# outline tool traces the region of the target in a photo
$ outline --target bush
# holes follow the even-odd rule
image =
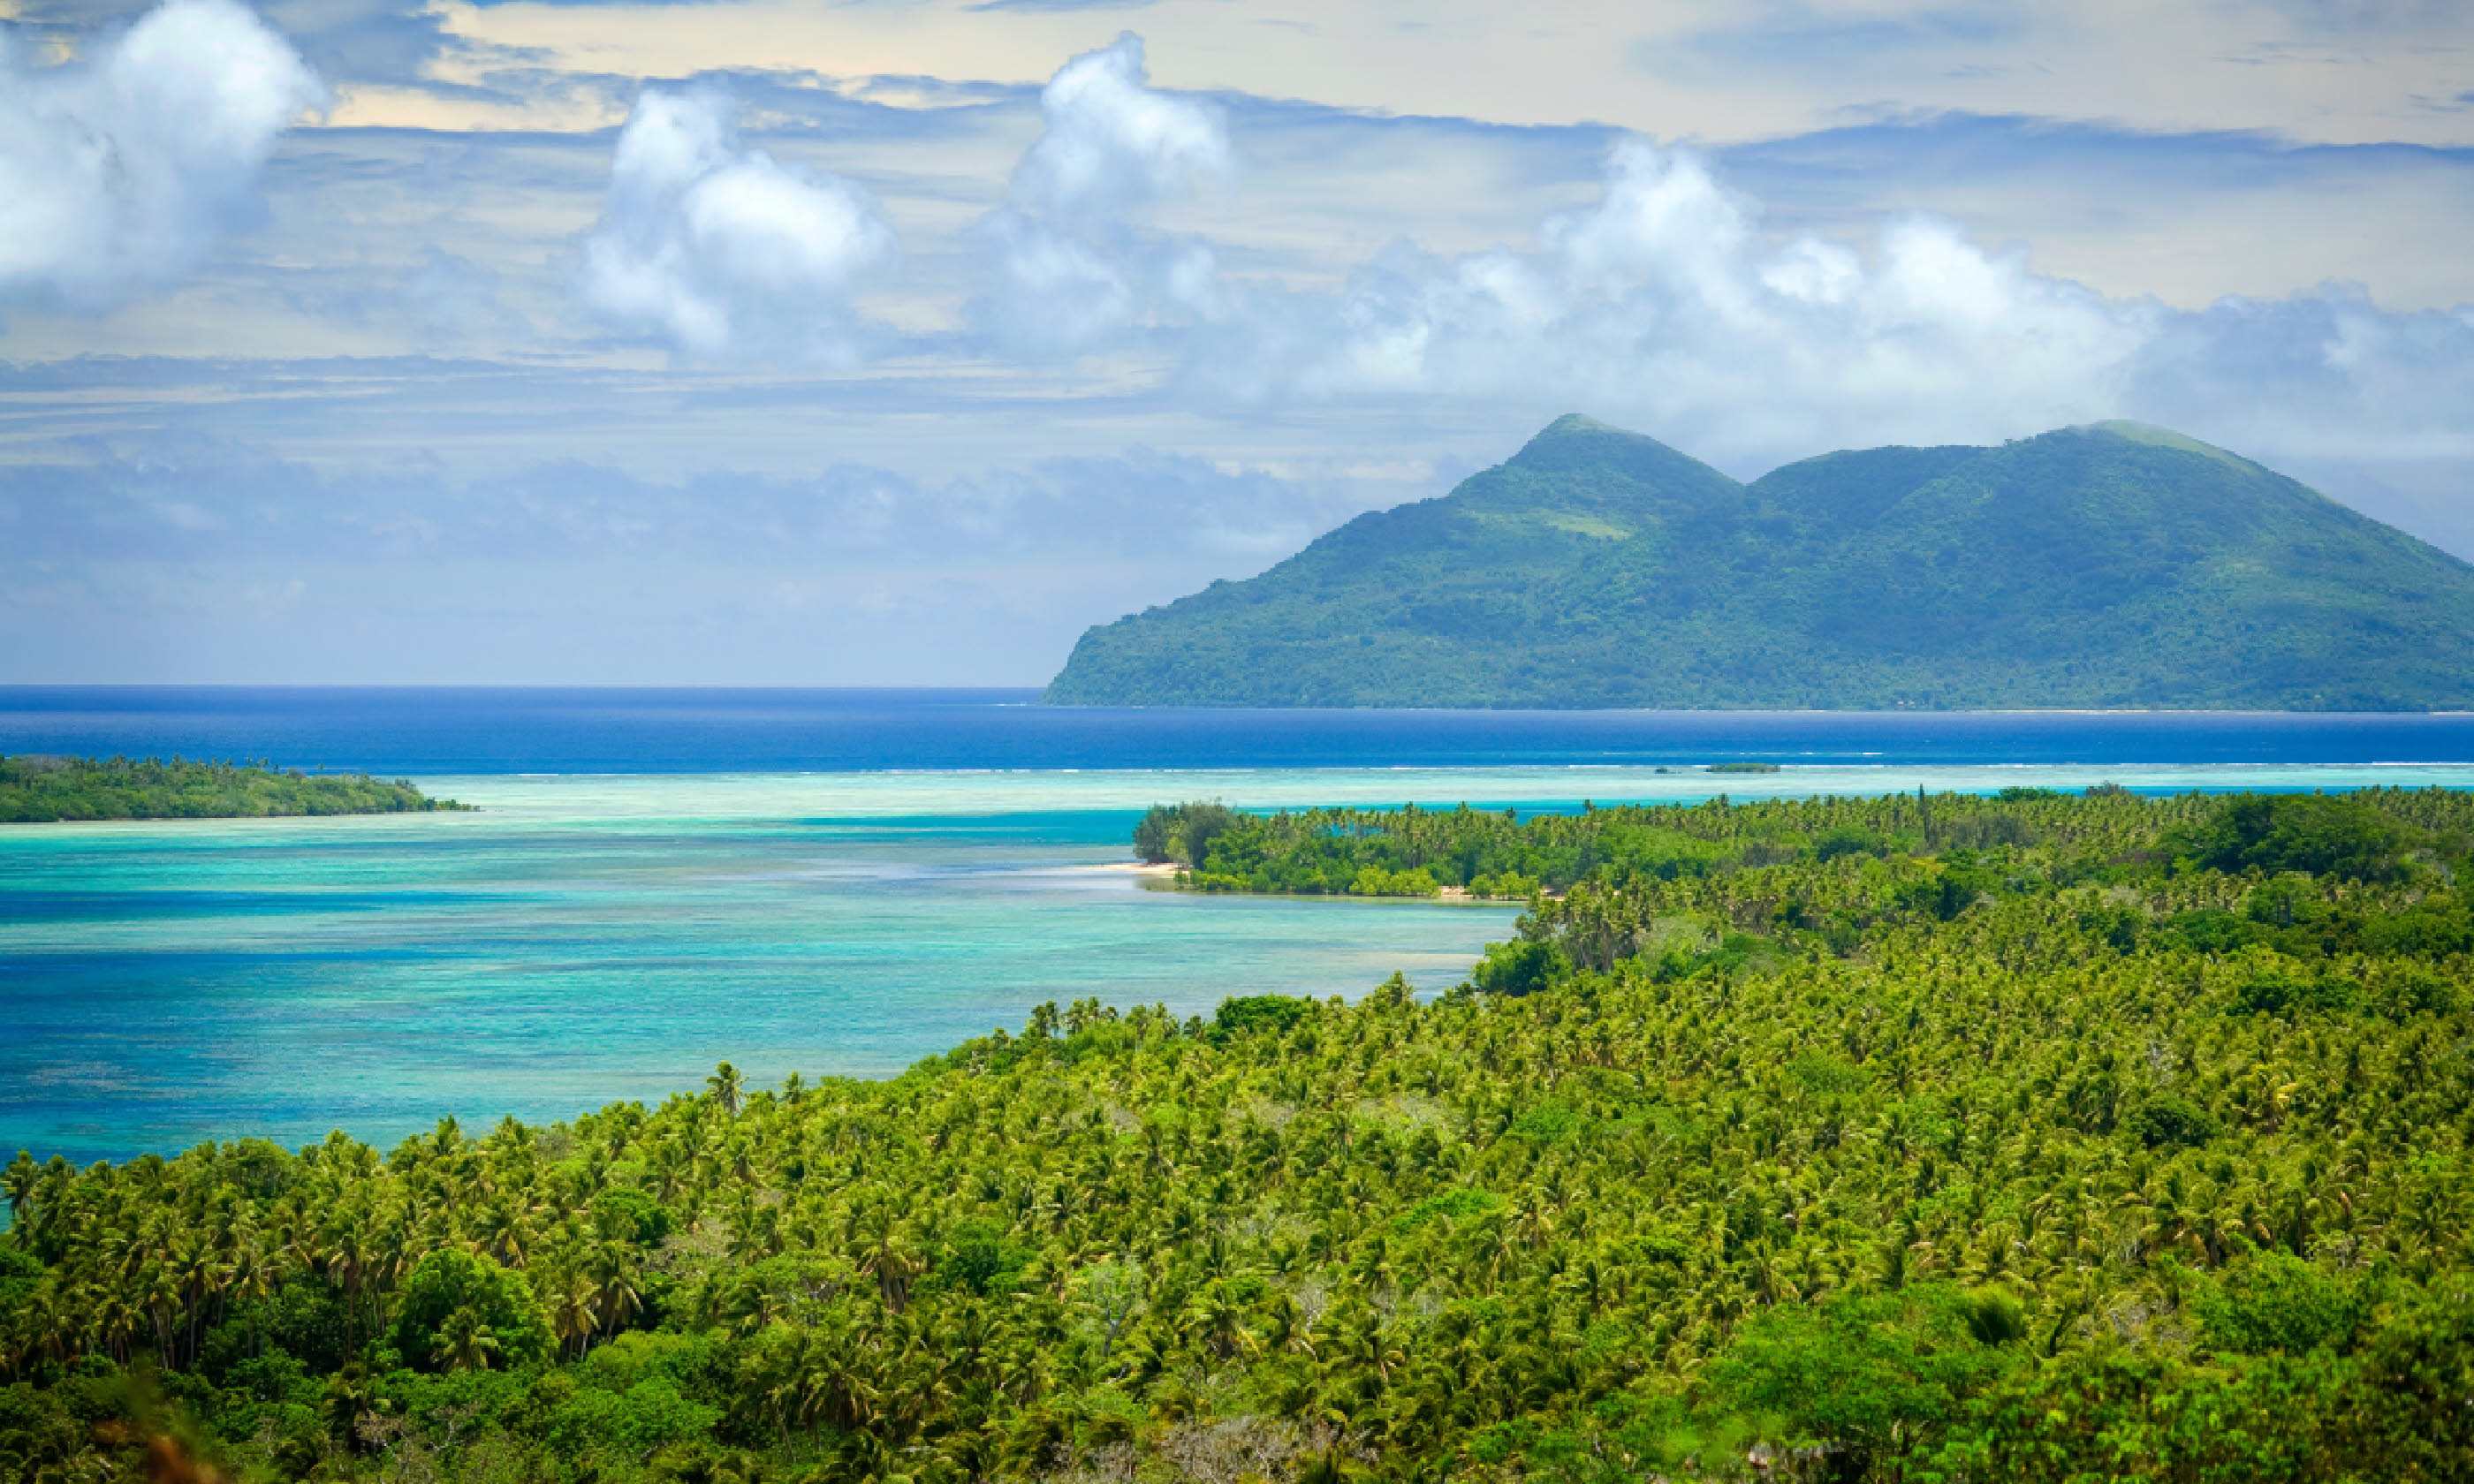
[[[2282,1251],[2268,1251],[2238,1260],[2219,1277],[2203,1281],[2194,1304],[2208,1344],[2220,1351],[2251,1354],[2280,1352],[2299,1355],[2316,1350],[2349,1348],[2361,1319],[2353,1292],[2309,1264]]]
[[[1215,1027],[1225,1036],[1246,1035],[1263,1031],[1285,1033],[1314,1012],[1315,1004],[1308,999],[1273,994],[1233,997],[1223,1001],[1215,1013]]]
[[[553,1337],[524,1275],[500,1267],[495,1260],[454,1249],[441,1249],[424,1256],[405,1280],[399,1294],[394,1341],[405,1363],[417,1369],[438,1369],[436,1354],[441,1334],[459,1312],[469,1309],[496,1341],[495,1364],[507,1365],[537,1358],[548,1352]]]
[[[1543,1142],[1552,1142],[1564,1138],[1584,1127],[1589,1121],[1567,1104],[1558,1101],[1547,1101],[1532,1107],[1512,1122],[1507,1133]]]
[[[1240,824],[1244,816],[1219,802],[1199,801],[1177,805],[1153,804],[1134,830],[1133,845],[1139,858],[1150,864],[1173,863],[1199,870],[1206,866],[1211,840]]]
[[[1826,861],[1859,854],[1879,856],[1887,853],[1887,844],[1878,833],[1856,826],[1841,826],[1825,830],[1814,839],[1814,850],[1819,859]]]
[[[2206,822],[2168,833],[2163,844],[2173,856],[2227,873],[2255,870],[2271,874],[2292,872],[2362,880],[2389,880],[2401,872],[2401,853],[2410,842],[2407,830],[2366,803],[2345,796],[2310,795],[2231,795]]]
[[[2277,967],[2256,969],[2246,975],[2236,988],[2233,1009],[2242,1014],[2286,1015],[2301,1011],[2341,1012],[2354,1008],[2358,998],[2352,986],[2338,978],[2303,972],[2298,965],[2292,969]]]
[[[1958,1415],[1967,1398],[2010,1369],[2013,1352],[1977,1338],[1977,1324],[2001,1325],[1983,1318],[1984,1306],[1952,1287],[1931,1285],[1888,1294],[1840,1293],[1817,1307],[1791,1305],[1762,1310],[1746,1322],[1734,1345],[1710,1369],[1715,1391],[1739,1412],[1758,1420],[1781,1444],[1827,1446],[1838,1454],[1844,1477],[1870,1477],[1864,1471],[1932,1442]]]
[[[2131,1113],[2124,1125],[2149,1148],[2197,1147],[2219,1137],[2222,1127],[2214,1115],[2179,1094],[2160,1092],[2147,1097]]]
[[[1368,865],[1361,868],[1348,887],[1349,894],[1368,897],[1434,897],[1440,893],[1440,885],[1424,868],[1391,873],[1377,865]]]
[[[982,1298],[1012,1292],[1038,1250],[1007,1240],[1002,1231],[992,1222],[976,1219],[962,1222],[956,1229],[934,1271],[934,1278],[953,1288],[963,1289]]]
[[[1543,989],[1568,968],[1558,949],[1547,944],[1525,938],[1508,943],[1488,945],[1472,974],[1472,984],[1482,992],[1516,996],[1525,995]]]
[[[721,1416],[720,1410],[687,1400],[667,1378],[656,1376],[638,1382],[621,1394],[594,1388],[579,1388],[550,1415],[546,1438],[552,1448],[570,1459],[599,1452],[639,1460],[666,1447],[707,1438]]]
[[[1454,1188],[1427,1198],[1397,1216],[1394,1222],[1395,1230],[1404,1233],[1421,1228],[1440,1217],[1456,1223],[1503,1209],[1503,1199],[1490,1191],[1468,1188]]]
[[[627,1186],[612,1186],[594,1197],[590,1208],[596,1227],[606,1237],[647,1247],[657,1245],[674,1231],[676,1214],[644,1190]]]

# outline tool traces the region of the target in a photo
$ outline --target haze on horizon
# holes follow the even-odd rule
[[[1532,4],[1141,0],[0,0],[0,682],[224,682],[1040,684],[1087,626],[1270,564],[1357,512],[1438,493],[1570,410],[1652,435],[1743,478],[1837,446],[1999,441],[2103,418],[2138,418],[2239,450],[2453,552],[2474,552],[2474,11],[2443,0]]]

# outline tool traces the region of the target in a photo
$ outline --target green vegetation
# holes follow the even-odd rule
[[[1244,816],[1216,802],[1196,802],[1178,805],[1153,804],[1134,830],[1133,845],[1138,857],[1147,864],[1175,864],[1191,867],[1206,858],[1215,837],[1242,822]]]
[[[2474,567],[2244,460],[2166,431],[2122,422],[2067,429],[1996,447],[1887,448],[1832,454],[1778,469],[1747,486],[1649,439],[1568,417],[1445,496],[1357,517],[1270,570],[1087,632],[1046,697],[1078,705],[1851,708],[2113,707],[2412,710],[2474,706]]]
[[[140,1448],[205,1455],[245,1478],[1092,1484],[1617,1481],[2453,1481],[2473,1477],[2474,1041],[2474,796],[2428,791],[2222,800],[2015,791],[2004,797],[1758,802],[1511,821],[1464,811],[1366,817],[1393,841],[1502,840],[1552,862],[1598,853],[1462,987],[1421,1005],[1397,976],[1353,1006],[1272,995],[1228,998],[1211,1019],[1075,1002],[885,1081],[755,1088],[725,1065],[699,1094],[469,1137],[450,1119],[383,1154],[339,1134],[296,1155],[254,1139],[84,1170],[21,1156],[4,1177],[14,1223],[0,1263],[0,1473],[18,1478],[126,1477]],[[1210,844],[1213,862],[1265,823],[1248,816]]]
[[[1713,774],[1735,775],[1774,775],[1783,771],[1781,765],[1753,761],[1731,761],[1723,763],[1710,765],[1705,771]]]
[[[299,769],[279,773],[271,764],[114,758],[101,760],[21,754],[0,757],[0,823],[356,814],[458,809],[466,806],[425,797],[407,780],[383,781],[364,775],[304,775]]]

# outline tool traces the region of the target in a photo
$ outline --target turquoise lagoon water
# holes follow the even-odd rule
[[[1574,807],[1581,802],[2040,785],[2071,788],[2108,778],[2147,790],[2474,784],[2474,765],[1848,765],[1746,778],[1605,766],[428,777],[424,788],[483,806],[472,815],[12,826],[0,834],[0,1146],[87,1161],[253,1133],[299,1144],[339,1126],[382,1144],[452,1113],[466,1121],[559,1119],[610,1101],[692,1089],[725,1057],[767,1084],[788,1073],[882,1075],[995,1026],[1018,1028],[1036,1002],[1085,997],[1202,1014],[1230,993],[1359,994],[1396,969],[1429,992],[1452,985],[1515,916],[1502,905],[1201,897],[1153,890],[1127,865],[1130,824],[1151,802],[1208,797],[1249,807],[1334,803]]]

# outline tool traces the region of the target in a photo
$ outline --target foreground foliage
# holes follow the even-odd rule
[[[149,1387],[225,1468],[264,1477],[1219,1484],[1361,1479],[2436,1480],[2474,1478],[2474,1304],[2467,1291],[2474,907],[2464,874],[2474,799],[2438,792],[2249,801],[2127,797],[1824,801],[1593,813],[1536,828],[1599,859],[1488,956],[1477,983],[1420,1005],[1396,978],[1355,1005],[1238,996],[1209,1020],[1080,1003],[963,1045],[893,1080],[751,1089],[725,1065],[700,1095],[470,1137],[451,1120],[383,1154],[339,1134],[298,1154],[248,1140],[83,1171],[22,1157],[6,1175],[16,1227],[0,1255],[0,1465],[22,1477],[82,1477],[136,1454]]]
[[[0,757],[0,823],[393,813],[460,808],[457,802],[429,799],[407,780],[378,780],[365,774],[306,776],[298,770],[279,771],[269,764],[125,758],[94,759],[21,754]]]

